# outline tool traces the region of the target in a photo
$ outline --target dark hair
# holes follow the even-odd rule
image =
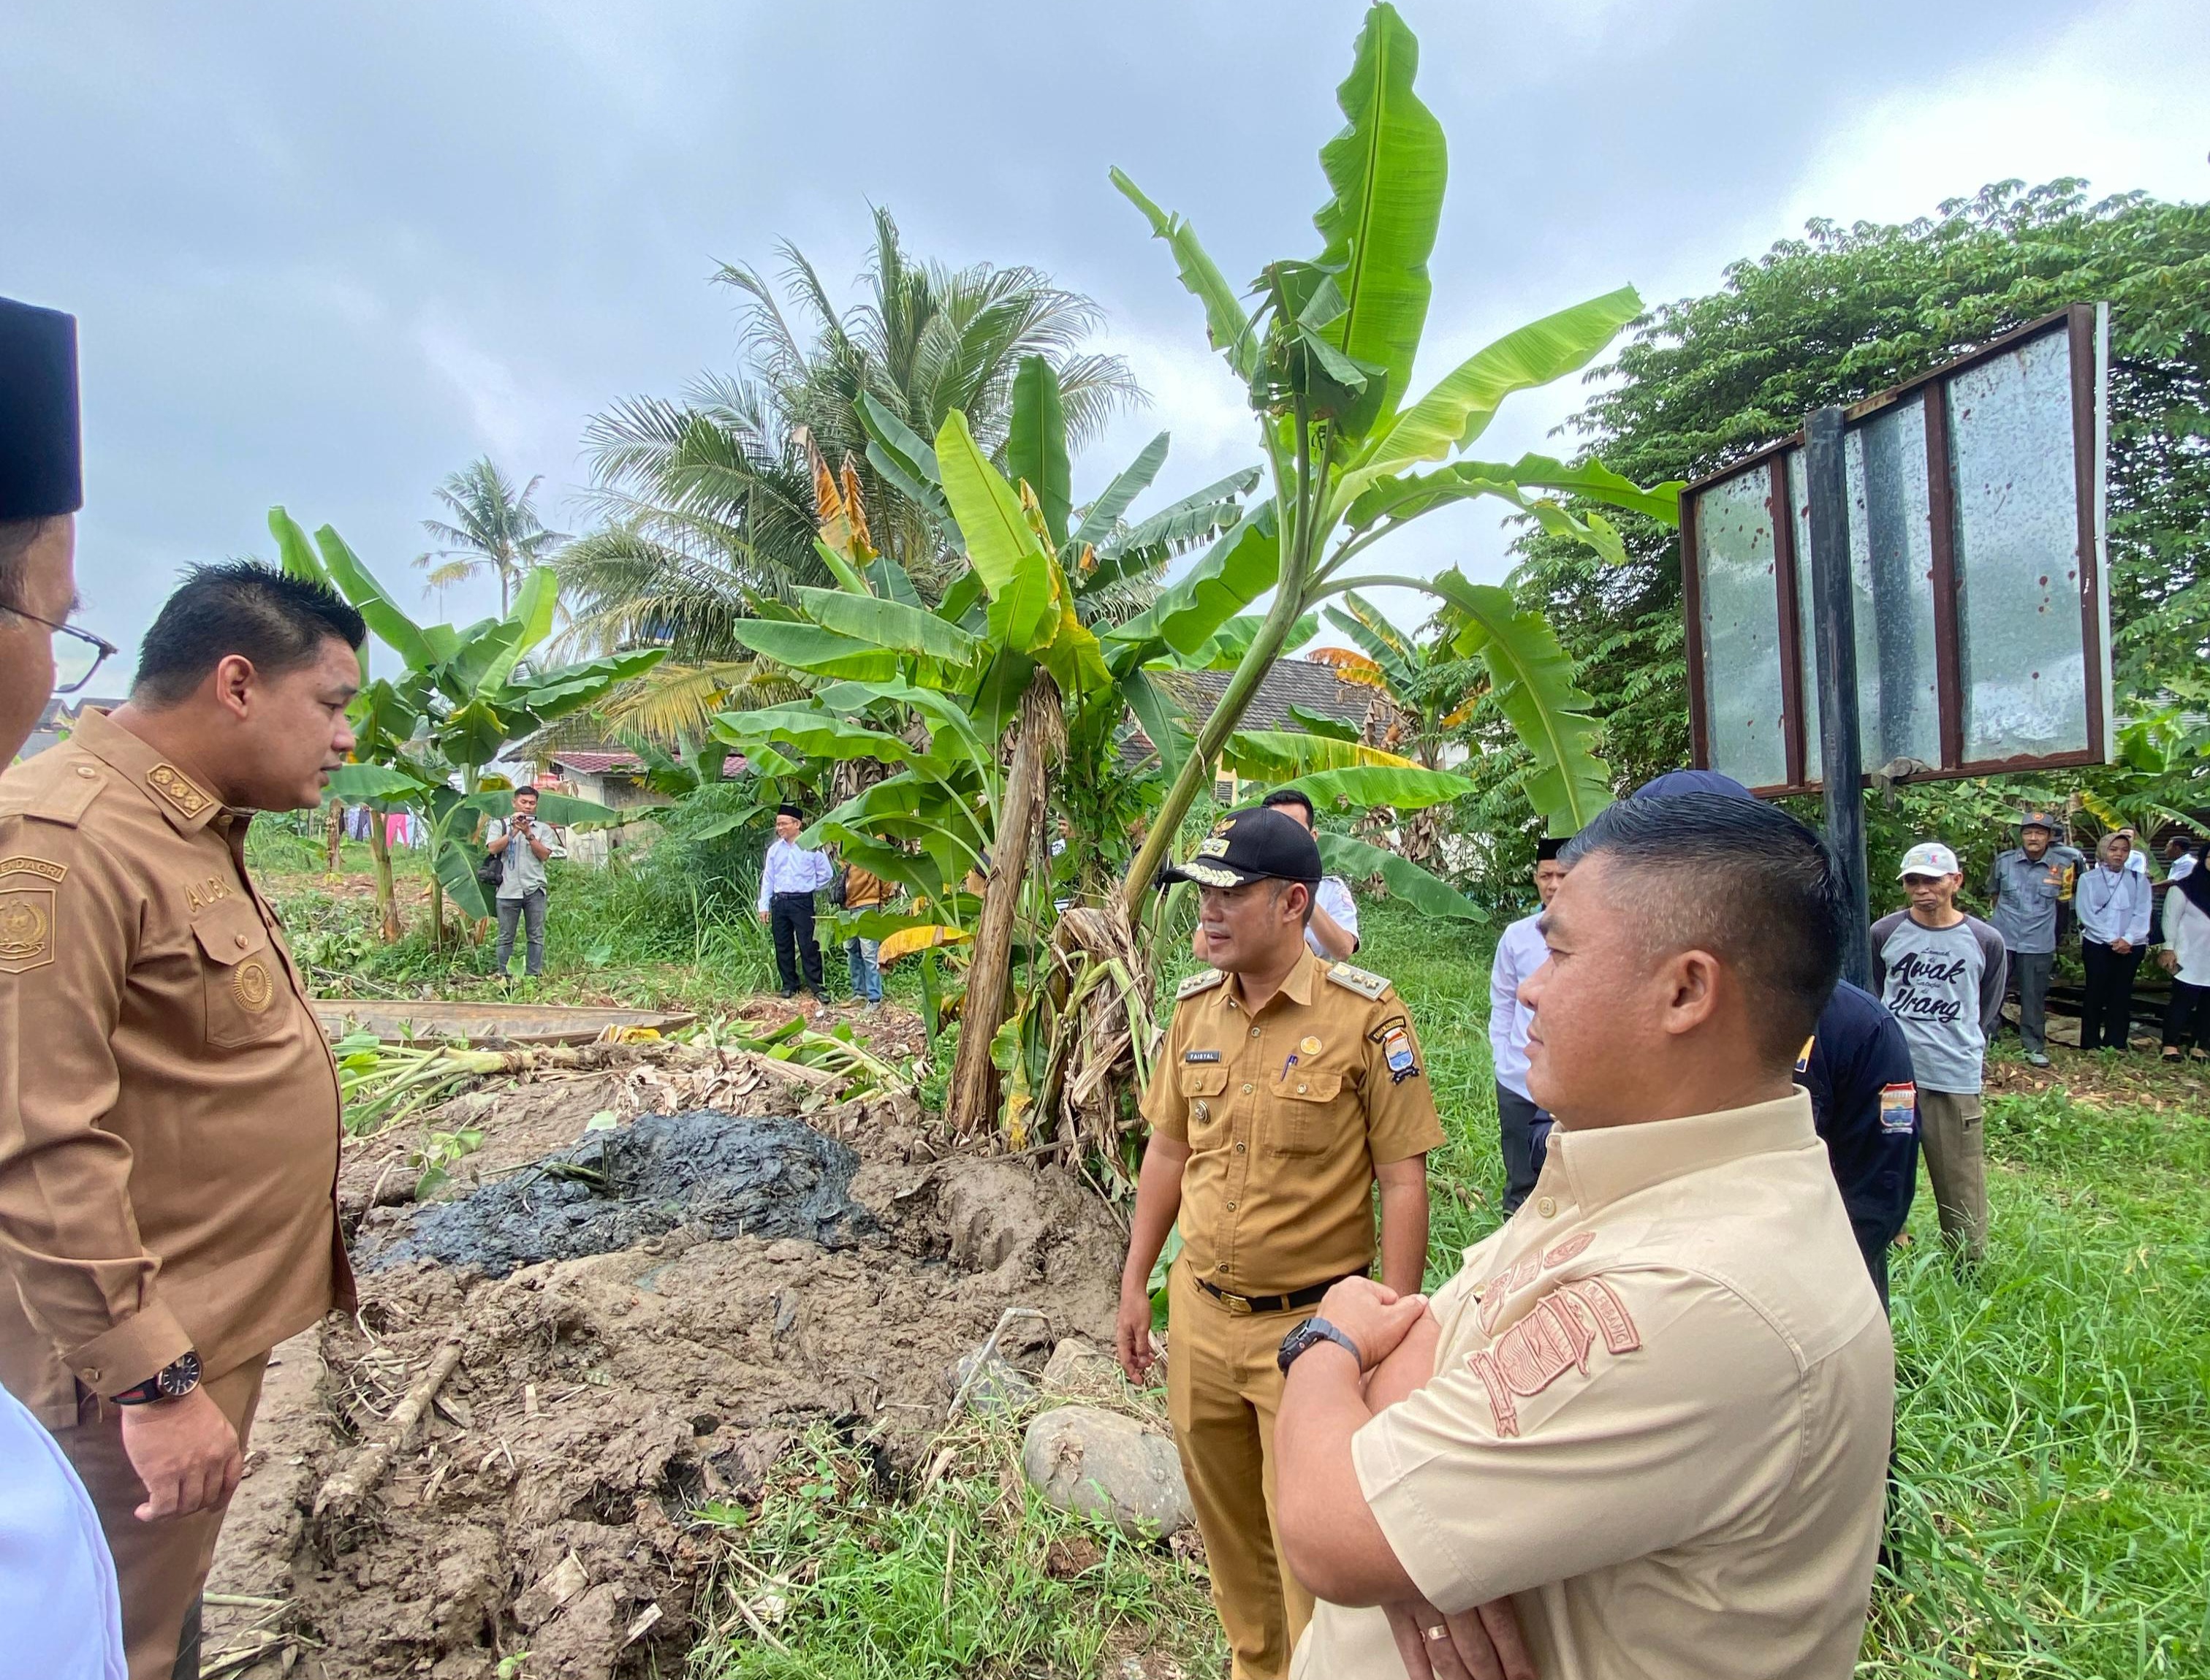
[[[16,593],[21,583],[21,560],[43,529],[47,515],[16,520],[0,521],[0,611],[11,610],[16,604]]]
[[[1289,806],[1301,806],[1306,813],[1306,826],[1316,828],[1316,809],[1313,801],[1305,793],[1293,788],[1282,788],[1270,793],[1260,801],[1263,807],[1278,808]]]
[[[1848,902],[1839,867],[1818,833],[1776,807],[1714,793],[1691,793],[1620,801],[1607,808],[1567,844],[1562,857],[1570,868],[1602,855],[1649,891],[1628,891],[1654,944],[1707,949],[1736,970],[1759,1013],[1760,1047],[1773,1062],[1792,1064],[1838,982]]]
[[[526,795],[534,800],[540,797],[540,790],[534,785],[525,784],[513,789],[510,798],[518,798]]]
[[[131,698],[154,705],[179,704],[222,659],[235,654],[248,658],[263,676],[275,676],[313,663],[324,641],[335,636],[357,650],[366,639],[366,626],[360,614],[323,583],[298,579],[260,561],[238,560],[193,567],[162,608],[143,640]]]

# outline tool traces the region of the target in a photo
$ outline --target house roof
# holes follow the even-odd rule
[[[546,762],[555,769],[585,775],[640,775],[643,763],[637,754],[623,749],[595,750],[561,751],[550,755]],[[743,773],[734,766],[735,753],[723,765],[723,779],[733,779]]]
[[[1357,726],[1364,723],[1377,692],[1373,687],[1343,681],[1331,667],[1306,660],[1294,658],[1277,660],[1263,678],[1239,725],[1242,729],[1297,729],[1289,709],[1294,704],[1313,715]],[[1159,680],[1183,705],[1192,726],[1201,726],[1220,701],[1235,674],[1227,670],[1159,673]]]

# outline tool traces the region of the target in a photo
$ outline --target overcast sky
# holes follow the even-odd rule
[[[1315,247],[1309,216],[1327,194],[1316,161],[1362,8],[1352,0],[1029,0],[508,3],[0,3],[0,292],[80,316],[88,461],[79,563],[87,624],[130,650],[182,565],[269,548],[264,511],[281,501],[310,529],[327,521],[420,611],[435,613],[409,568],[439,479],[484,452],[518,478],[539,474],[549,523],[573,529],[585,419],[625,395],[667,394],[735,359],[733,296],[707,281],[720,261],[770,264],[777,239],[796,241],[834,283],[857,273],[873,202],[892,208],[915,253],[953,262],[1034,263],[1097,299],[1152,402],[1077,464],[1079,498],[1162,426],[1175,434],[1159,494],[1180,493],[1254,460],[1247,414],[1162,248],[1106,180],[1114,163],[1194,223],[1231,278]],[[1418,88],[1447,131],[1452,164],[1420,386],[1503,329],[1626,281],[1652,301],[1712,289],[1725,263],[1797,231],[1806,218],[1904,220],[1996,178],[2085,175],[2097,190],[2210,197],[2210,0],[1864,0],[1844,8],[1771,0],[1401,0],[1423,47]],[[1374,553],[1380,569],[1501,577],[1507,538],[1493,513],[1466,509]],[[1481,446],[1494,458],[1537,446],[1582,396],[1573,383],[1517,400]],[[496,601],[490,585],[452,590],[441,615],[465,622]]]

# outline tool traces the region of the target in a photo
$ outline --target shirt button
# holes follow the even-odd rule
[[[1246,1082],[1241,1086],[1241,1090],[1244,1094],[1252,1094],[1255,1088],[1253,1083]]]
[[[1229,1200],[1224,1204],[1225,1211],[1231,1212],[1235,1211],[1237,1205],[1236,1201]]]
[[[1555,1200],[1548,1196],[1543,1196],[1537,1202],[1537,1210],[1540,1217],[1546,1219],[1555,1217],[1557,1208]]]
[[[1298,1094],[1307,1094],[1308,1091],[1307,1085],[1301,1082],[1296,1088]]]
[[[249,936],[242,932],[235,935],[236,946],[242,950],[247,948],[251,942]]]
[[[1250,1029],[1249,1036],[1254,1039],[1262,1036],[1262,1029],[1255,1025]]]
[[[1220,1273],[1226,1273],[1229,1268],[1227,1262],[1223,1261],[1216,1265],[1215,1271]]]
[[[95,779],[97,773],[90,765],[79,764],[75,767],[75,774],[85,779]]]

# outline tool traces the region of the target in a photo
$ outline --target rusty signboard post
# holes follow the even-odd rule
[[[1682,579],[1694,763],[1727,773],[1763,795],[1824,791],[1829,837],[1850,872],[1860,924],[1868,904],[1859,791],[1868,768],[1895,780],[1949,778],[2107,763],[2111,752],[2110,632],[2104,525],[2107,305],[2074,305],[1872,399],[1808,416],[1803,429],[1688,486],[1682,500]],[[1861,983],[1868,964],[1861,937],[1846,965]]]

